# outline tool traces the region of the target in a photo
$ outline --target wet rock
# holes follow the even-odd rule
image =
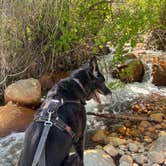
[[[136,143],[129,143],[128,145],[128,149],[132,152],[138,152],[139,147],[138,146]]]
[[[138,59],[137,59],[135,55],[131,53],[124,55],[125,62],[123,64],[119,64],[112,70],[112,74],[113,78],[117,78],[121,80],[121,81],[126,83],[131,82],[138,82],[142,81],[142,77],[144,72],[144,68],[142,62]]]
[[[98,130],[92,138],[92,141],[97,142],[102,141],[106,139],[108,135],[108,132],[106,130],[102,129],[101,129],[99,130]]]
[[[115,165],[112,158],[107,154],[104,151],[100,150],[86,150],[84,153],[84,160],[85,166],[115,166]]]
[[[38,105],[40,101],[41,97],[41,86],[39,81],[35,79],[31,78],[30,79],[20,80],[10,85],[6,88],[4,98],[5,96],[5,102],[12,101],[16,103],[18,103],[22,105],[32,105],[30,106]]]
[[[133,163],[133,160],[131,156],[127,155],[123,155],[120,159],[119,162],[121,163],[125,162],[129,164],[130,165],[134,164]]]
[[[153,70],[152,75],[153,73],[153,80],[152,81],[155,85],[160,86],[165,86],[166,84],[166,78],[165,80],[166,76],[166,63],[164,64],[160,64],[154,63],[152,68]]]
[[[154,151],[150,151],[152,152],[149,152],[148,156],[150,161],[154,162],[152,163],[156,163],[160,164],[164,162],[164,155],[162,153]]]
[[[118,150],[115,148],[110,144],[109,144],[105,146],[104,146],[103,150],[109,154],[110,156],[114,157],[118,155]]]
[[[0,137],[6,136],[13,132],[24,131],[33,119],[34,115],[34,110],[28,108],[22,107],[17,106],[16,104],[9,103],[5,106],[0,107]]]
[[[0,141],[0,165],[3,166],[16,166],[17,164],[18,159],[23,146],[24,133],[16,133],[18,134],[13,134],[9,136],[2,140],[1,138]]]

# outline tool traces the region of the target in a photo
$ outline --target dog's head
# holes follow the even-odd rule
[[[97,63],[97,59],[98,58],[95,57],[91,58],[90,62],[84,66],[79,70],[75,71],[72,77],[76,78],[83,86],[86,92],[85,99],[85,100],[89,100],[93,98],[94,99],[99,103],[101,103],[100,99],[100,95],[98,94],[107,95],[111,95],[111,91],[110,90],[105,84],[105,79],[101,72],[100,71]]]
[[[90,98],[92,97],[94,99],[99,103],[100,103],[100,99],[99,94],[106,95],[104,96],[109,95],[111,95],[111,93],[110,89],[106,86],[105,81],[105,79],[103,75],[100,71],[97,63],[97,59],[98,58],[95,57],[91,58],[91,59],[89,63],[89,74],[91,81],[92,94],[90,94]]]

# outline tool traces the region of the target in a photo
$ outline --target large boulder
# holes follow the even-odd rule
[[[113,78],[115,78],[119,79],[123,82],[127,83],[136,82],[141,82],[143,77],[144,71],[144,67],[142,62],[140,61],[142,60],[137,59],[135,55],[131,53],[129,53],[125,55],[124,58],[125,59],[123,63],[119,64],[113,68],[112,73]]]
[[[10,102],[5,106],[0,107],[0,137],[3,137],[8,135],[13,132],[15,132],[24,131],[32,120],[33,120],[34,114],[34,110],[28,108],[17,106],[17,105]]]
[[[5,102],[11,101],[17,103],[19,103],[21,105],[26,105],[34,106],[39,104],[41,97],[41,87],[40,83],[37,79],[29,78],[31,79],[20,80],[10,85],[6,88],[4,98],[5,96]]]
[[[156,64],[158,63],[154,64],[153,64],[152,68],[153,72],[152,71],[153,78],[152,83],[153,83],[158,86],[166,86],[166,61],[165,64]]]

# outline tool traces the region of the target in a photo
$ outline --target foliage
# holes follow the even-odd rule
[[[122,59],[123,45],[124,47],[125,43],[130,43],[132,47],[133,46],[140,40],[141,40],[141,35],[161,25],[160,22],[159,15],[160,17],[160,11],[162,7],[165,3],[166,1],[164,0],[136,0],[138,1],[132,0],[126,0],[126,3],[112,4],[112,14],[107,16],[107,18],[105,21],[105,26],[99,31],[98,36],[99,36],[96,41],[99,45],[101,45],[107,41],[111,41],[111,47],[117,48],[116,49],[116,54],[119,55],[114,57],[114,62],[115,62]]]
[[[111,90],[115,90],[120,88],[124,88],[125,86],[125,84],[118,79],[113,81],[108,85]]]
[[[152,29],[160,26],[161,19],[160,15],[163,14],[165,3],[166,0],[126,0],[120,1],[116,0],[112,1],[100,0],[51,0],[5,0],[0,5],[0,29],[1,37],[0,46],[1,50],[0,54],[1,74],[4,78],[0,78],[3,83],[7,76],[15,76],[15,73],[22,73],[27,70],[29,66],[33,63],[33,74],[40,75],[40,73],[51,68],[51,70],[55,70],[55,61],[57,64],[57,58],[61,55],[65,55],[63,60],[68,58],[67,62],[75,65],[73,57],[69,58],[72,51],[76,54],[79,50],[79,46],[88,44],[93,47],[91,54],[96,53],[99,48],[103,48],[108,41],[111,41],[111,45],[116,49],[116,54],[119,56],[114,56],[114,61],[121,59],[121,54],[125,43],[130,42],[133,47],[140,37],[140,35]],[[85,56],[85,54],[79,56]]]

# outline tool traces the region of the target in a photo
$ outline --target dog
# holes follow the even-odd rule
[[[44,108],[47,103],[47,99],[63,99],[64,103],[60,106],[56,112],[54,112],[51,118],[54,119],[56,113],[64,123],[68,125],[75,134],[78,139],[74,142],[70,134],[64,131],[59,130],[57,127],[53,126],[50,128],[45,145],[45,166],[66,166],[64,165],[72,166],[83,166],[84,164],[83,162],[84,158],[83,154],[84,148],[84,139],[86,124],[86,114],[85,107],[86,101],[94,98],[98,102],[100,102],[99,94],[106,95],[111,95],[111,91],[105,84],[105,79],[99,69],[97,62],[97,57],[92,57],[90,62],[86,64],[81,68],[73,72],[70,77],[64,79],[59,82],[48,92],[47,97],[39,109],[36,114],[43,112],[45,113]],[[31,166],[33,161],[38,144],[44,127],[44,123],[40,123],[34,120],[29,126],[26,131],[23,149],[17,166]],[[69,156],[70,150],[73,145],[76,151],[76,155]]]

